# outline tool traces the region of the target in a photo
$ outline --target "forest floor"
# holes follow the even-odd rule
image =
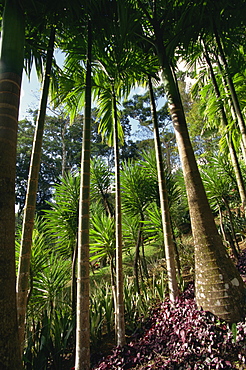
[[[190,283],[175,305],[174,307],[168,299],[158,304],[150,310],[149,317],[143,323],[140,331],[129,337],[126,345],[122,348],[114,347],[112,340],[105,339],[104,344],[98,349],[96,353],[92,353],[92,362],[94,370],[103,370],[110,369],[115,370],[132,369],[139,370],[158,369],[177,370],[224,369],[228,370],[236,369],[241,370],[246,369],[246,322],[242,321],[237,324],[229,325],[221,321],[215,316],[208,312],[198,310],[194,298],[194,290],[193,283]],[[246,250],[244,245],[238,263],[238,268],[244,280],[246,279]]]
[[[184,370],[220,369],[231,370],[235,369],[240,370],[246,369],[246,320],[232,325],[226,324],[210,313],[198,310],[194,298],[194,287],[191,281],[173,306],[167,298],[164,302],[160,302],[150,309],[149,317],[143,321],[140,330],[127,338],[127,343],[123,348],[115,347],[114,335],[105,337],[99,346],[91,351],[92,370],[122,370],[126,369],[145,370],[153,369]],[[244,280],[246,281],[246,245],[241,245],[242,252],[237,265]],[[73,369],[68,361],[63,369]]]

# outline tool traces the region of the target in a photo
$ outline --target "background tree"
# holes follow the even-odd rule
[[[52,189],[54,185],[60,182],[60,178],[62,174],[62,166],[66,160],[65,172],[69,172],[70,170],[79,168],[82,136],[81,132],[82,128],[82,116],[78,116],[73,125],[69,125],[69,119],[64,116],[62,112],[57,111],[57,114],[53,116],[46,116],[40,167],[36,207],[38,213],[42,213],[49,206],[46,202],[51,200],[52,194]],[[24,207],[25,195],[27,188],[28,171],[34,131],[34,124],[36,117],[35,112],[32,112],[33,116],[33,121],[24,120],[19,122],[18,132],[17,159],[16,182],[16,204],[18,207],[18,214],[20,215]]]

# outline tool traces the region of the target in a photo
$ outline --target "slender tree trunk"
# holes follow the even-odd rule
[[[243,209],[245,215],[246,209],[246,192],[242,174],[237,156],[235,148],[227,133],[226,137],[232,163],[236,178],[237,185]],[[213,69],[209,56],[206,46],[205,44],[204,46],[205,54],[205,58],[209,68],[212,82],[214,87],[216,98],[218,99],[221,115],[223,127],[224,125],[225,129],[228,125],[228,123],[226,113],[222,101],[221,103],[221,98],[219,89]]]
[[[224,198],[222,199],[227,211],[229,218],[231,228],[231,232],[233,243],[231,246],[232,252],[235,258],[238,259],[239,253],[239,247],[237,242],[235,230],[233,222],[233,218],[231,210],[228,203],[227,199]],[[237,250],[235,246],[235,244],[237,246]]]
[[[221,73],[223,85],[224,85],[224,89],[227,96],[227,101],[226,101],[231,112],[231,116],[233,121],[235,122],[234,125],[236,130],[238,130],[237,118],[235,110],[232,102],[231,97],[227,84],[223,75],[222,68],[218,59],[217,57],[217,64]],[[246,163],[246,148],[242,139],[241,138],[240,143],[241,151],[244,162]],[[240,129],[239,130],[240,132]]]
[[[226,95],[227,95],[227,99],[226,101],[231,112],[232,121],[233,119],[235,122],[235,127],[238,131],[238,128],[236,124],[237,122],[237,118],[234,106],[232,102],[232,100],[230,92],[225,78],[224,75],[223,69],[220,62],[218,55],[216,55],[216,62],[220,72],[222,79],[222,81]],[[242,154],[245,164],[246,162],[246,148],[242,139],[241,138],[240,145]]]
[[[196,298],[198,306],[215,314],[229,322],[235,322],[240,320],[243,314],[243,299],[245,292],[245,286],[236,268],[229,257],[218,233],[201,178],[197,165],[189,136],[183,108],[175,75],[170,66],[163,43],[161,31],[156,27],[156,47],[160,65],[162,69],[162,78],[168,99],[170,111],[176,136],[177,143],[182,165],[186,187],[195,249],[195,270],[196,274],[195,278]]]
[[[170,171],[172,170],[171,159],[171,155],[170,142],[174,137],[173,138],[169,140],[166,143],[164,139],[163,142],[163,143],[165,147],[166,159],[167,167],[168,171],[172,172]]]
[[[149,279],[149,276],[147,262],[145,256],[145,252],[144,239],[143,234],[141,239],[142,255],[142,260],[141,258],[143,273],[144,271],[145,278]]]
[[[110,276],[111,280],[112,294],[114,306],[115,314],[115,336],[117,339],[117,317],[116,313],[117,301],[117,293],[115,277],[116,277],[116,269],[114,263],[114,258],[112,255],[110,258]]]
[[[134,270],[135,282],[136,288],[138,293],[140,293],[139,280],[139,276],[138,272],[139,268],[140,250],[141,243],[142,237],[142,229],[141,224],[139,227],[137,240],[135,248],[134,264],[133,266]]]
[[[69,122],[69,121],[68,117],[67,119],[63,121],[64,123],[63,127],[61,128],[62,146],[62,177],[64,177],[66,173],[67,163],[67,153],[66,149],[65,136]]]
[[[30,165],[26,198],[24,212],[20,253],[17,280],[17,308],[18,318],[19,336],[22,348],[24,347],[25,329],[25,323],[28,291],[29,287],[30,267],[31,253],[32,237],[36,206],[36,197],[38,186],[38,181],[42,148],[42,142],[47,102],[48,98],[49,87],[55,36],[55,29],[52,27],[47,53],[46,66],[39,111],[36,124],[36,128],[34,136]]]
[[[0,66],[0,173],[0,280],[1,284],[0,305],[0,315],[1,319],[0,332],[0,369],[9,370],[18,370],[22,368],[20,344],[18,336],[16,297],[15,245],[15,172],[17,139],[18,117],[21,83],[23,66],[25,28],[23,10],[17,0],[6,0],[5,5],[2,24]]]
[[[172,218],[171,220],[171,226],[173,239],[174,247],[174,252],[176,265],[177,271],[177,278],[180,282],[181,274],[181,270],[180,257],[177,241],[174,234],[173,227]]]
[[[122,219],[121,204],[120,181],[120,171],[119,158],[118,135],[118,124],[117,113],[116,98],[115,94],[114,87],[112,87],[113,108],[114,120],[114,144],[115,166],[115,209],[116,231],[116,292],[117,298],[116,315],[117,331],[116,329],[117,339],[117,345],[122,347],[125,343],[125,326],[124,313],[123,282],[123,276],[122,253]]]
[[[162,219],[163,236],[164,238],[165,255],[167,267],[167,271],[169,291],[169,296],[171,301],[175,301],[178,295],[178,287],[176,275],[175,258],[175,248],[173,240],[171,222],[170,212],[169,208],[166,182],[163,162],[161,150],[161,146],[159,134],[155,102],[154,95],[151,78],[152,77],[148,76],[151,109],[152,115],[152,119],[154,127],[154,134],[155,148],[157,168],[158,176],[158,180],[160,200]]]
[[[243,159],[246,164],[246,148],[245,148],[243,143],[241,139],[240,144],[242,156]]]
[[[76,238],[76,242],[74,248],[72,256],[72,266],[71,277],[72,275],[71,284],[71,298],[72,314],[75,315],[76,313],[76,301],[77,291],[76,286],[77,288],[76,281],[76,267],[78,252],[78,238]]]
[[[139,263],[139,271],[141,282],[141,288],[143,286],[144,282],[143,272],[142,265],[143,264]],[[140,261],[141,263],[141,259],[140,257]]]
[[[235,111],[237,118],[238,124],[242,137],[243,144],[246,149],[246,127],[245,122],[243,117],[238,99],[234,85],[229,70],[227,61],[224,52],[219,35],[215,28],[215,36],[218,48],[220,58],[224,68],[225,72],[225,78],[227,82],[231,95],[232,101]]]
[[[224,226],[223,221],[223,216],[221,208],[219,206],[220,225],[220,227],[222,235],[224,239],[225,243],[227,243],[227,240]]]
[[[78,244],[78,261],[77,284],[77,305],[76,328],[76,355],[75,370],[89,370],[90,366],[90,333],[89,310],[89,231],[90,185],[90,169],[91,135],[91,52],[92,44],[91,25],[89,20],[88,22],[88,43],[87,60],[86,83],[83,132],[82,147],[81,172],[79,208]]]
[[[222,233],[225,244],[227,245],[229,244],[236,260],[238,259],[238,254],[235,248],[234,242],[230,233],[228,232],[226,232],[223,221],[223,216],[221,208],[219,208],[220,221],[220,225],[221,233]]]
[[[113,217],[113,213],[114,213],[110,204],[107,197],[104,193],[102,189],[100,189],[100,192],[102,197],[103,203],[105,210],[105,211],[107,215],[108,216],[112,218]]]

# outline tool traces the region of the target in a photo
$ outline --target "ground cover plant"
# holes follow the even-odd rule
[[[154,369],[226,369],[246,369],[246,322],[241,322],[236,325],[229,326],[210,313],[198,310],[194,298],[194,291],[193,286],[191,283],[186,290],[180,297],[174,307],[168,299],[161,303],[151,309],[149,317],[144,323],[142,327],[141,333],[131,338],[130,342],[122,348],[115,347],[110,354],[93,367],[94,370],[118,369],[137,369],[141,370]]]
[[[148,319],[143,321],[140,331],[131,337],[127,345],[122,348],[116,347],[106,356],[93,366],[93,370],[120,369],[135,369],[139,370],[158,369],[166,369],[171,370],[180,369],[246,369],[246,322],[242,321],[236,324],[228,325],[213,314],[198,309],[195,302],[194,295],[194,288],[193,283],[189,283],[185,290],[173,306],[168,298],[153,306],[149,313]],[[243,250],[238,260],[237,266],[244,280],[246,275],[246,249]]]

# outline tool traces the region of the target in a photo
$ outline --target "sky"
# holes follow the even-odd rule
[[[21,120],[28,116],[27,110],[32,109],[38,109],[40,91],[41,87],[40,83],[38,80],[35,70],[33,69],[31,73],[31,75],[30,82],[24,71],[22,81],[21,96],[20,101],[19,116],[19,120]]]
[[[39,101],[41,89],[41,84],[38,79],[35,69],[33,68],[31,73],[30,80],[28,79],[27,74],[23,73],[20,103],[19,116],[19,120],[28,119],[32,119],[32,116],[28,112],[29,108],[30,109],[34,110],[39,108]],[[129,97],[130,98],[135,94],[144,94],[146,90],[140,87],[133,89]],[[131,119],[132,130],[132,134],[136,133],[138,128],[138,121]]]
[[[35,68],[32,68],[30,79],[27,76],[25,72],[23,72],[22,83],[21,94],[19,114],[19,120],[28,119],[32,119],[32,116],[28,112],[29,109],[34,110],[39,108],[39,102],[42,85],[38,79]],[[129,97],[129,99],[135,94],[144,94],[146,90],[140,87],[136,87],[138,88],[133,89]],[[64,59],[60,52],[56,52],[55,55],[58,65],[62,66]],[[136,133],[138,128],[138,121],[131,119],[132,130],[132,134]]]
[[[30,109],[34,110],[39,108],[39,100],[41,89],[41,84],[38,79],[35,68],[35,65],[32,69],[30,79],[30,81],[25,72],[26,71],[23,72],[22,83],[21,94],[19,114],[19,120],[21,120],[29,116],[27,112]],[[58,64],[58,65],[62,66],[64,59],[64,57],[61,52],[57,51],[55,51],[55,57]]]
[[[34,110],[39,108],[39,101],[41,89],[41,84],[38,80],[35,68],[33,68],[31,74],[30,81],[24,71],[23,76],[21,94],[20,106],[19,115],[19,120],[26,118],[31,120],[32,116],[28,114],[28,110],[30,109]],[[130,121],[132,128],[131,132],[133,136],[132,139],[136,139],[138,135],[139,122],[130,118]],[[147,90],[141,87],[136,87],[138,88],[133,89],[129,97],[129,99],[135,94],[144,94]],[[62,66],[64,59],[63,55],[59,52],[56,52],[55,55],[58,65]]]
[[[19,120],[26,118],[33,118],[28,114],[28,110],[30,109],[34,110],[39,108],[39,101],[41,89],[41,84],[38,79],[35,68],[32,68],[31,76],[29,80],[25,72],[23,73],[22,84],[21,95],[19,115]],[[62,67],[64,60],[64,55],[59,51],[55,51],[55,57],[58,64]],[[138,88],[133,89],[130,95],[129,94],[129,99],[135,94],[143,95],[147,90],[141,87],[136,87]],[[138,121],[131,119],[132,131],[133,136],[137,132],[138,128]],[[181,65],[181,69],[185,69],[185,67]]]

